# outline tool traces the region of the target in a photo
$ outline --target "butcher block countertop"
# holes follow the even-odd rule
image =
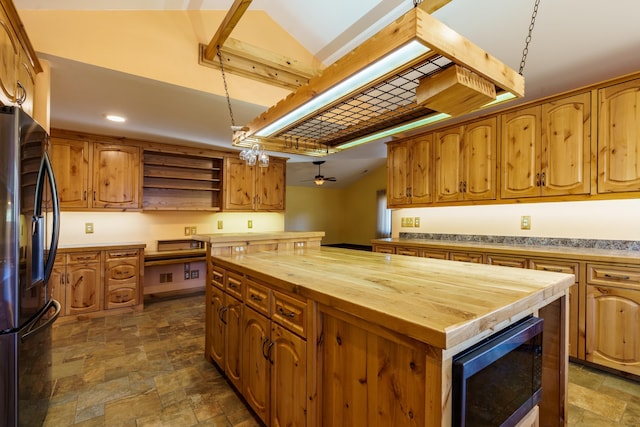
[[[280,252],[268,252],[214,257],[215,264],[229,269],[243,272],[272,286],[351,314],[441,349],[449,349],[475,338],[488,336],[516,320],[561,297],[574,282],[573,275],[552,272],[520,269],[488,265],[430,259],[343,249],[323,247]]]
[[[304,232],[288,231],[281,231],[279,232],[258,232],[236,233],[225,233],[199,234],[192,236],[193,239],[213,244],[257,241],[290,239],[301,238],[305,239],[310,238],[320,238],[324,237],[325,233],[321,231]]]

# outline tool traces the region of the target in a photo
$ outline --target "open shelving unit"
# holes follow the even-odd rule
[[[143,210],[180,210],[203,211],[220,211],[222,204],[222,157],[210,157],[179,153],[162,152],[144,149],[143,200]]]

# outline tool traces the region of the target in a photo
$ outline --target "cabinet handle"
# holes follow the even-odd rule
[[[110,259],[111,258],[128,257],[132,257],[136,255],[136,253],[134,252],[129,252],[125,253],[113,253],[109,254]]]
[[[412,187],[407,187],[406,192],[406,196],[408,197],[412,197]]]
[[[544,171],[541,175],[541,186],[545,186],[545,173]]]
[[[223,318],[224,314],[228,309],[229,308],[223,305],[220,308],[218,311],[218,316],[221,322],[225,325],[227,324],[227,321]]]
[[[96,191],[93,191],[93,201],[97,200],[96,199]]]
[[[90,256],[79,256],[75,258],[77,259],[75,260],[82,261],[90,260],[94,257]]]
[[[560,268],[555,268],[543,267],[544,272],[545,271],[556,272],[562,272],[564,271]]]
[[[291,318],[293,318],[295,317],[295,313],[293,312],[285,312],[285,311],[282,306],[278,306],[278,313],[283,316]]]
[[[250,296],[251,300],[258,302],[262,302],[264,300],[261,297],[255,294],[251,293]]]
[[[239,289],[238,285],[237,285],[234,283],[230,281],[229,280],[228,285],[229,287],[236,290],[240,290]]]
[[[608,278],[622,280],[630,280],[630,276],[624,275],[620,275],[605,273],[604,276]]]
[[[16,101],[19,106],[23,106],[22,105],[26,100],[27,96],[27,92],[25,88],[19,80],[17,84],[20,94],[20,95],[16,97]]]
[[[86,189],[83,193],[83,200],[85,200],[86,202],[87,198],[87,192]]]
[[[540,185],[540,173],[537,173],[536,176],[536,181],[535,185],[539,187]]]
[[[271,358],[271,353],[274,343],[275,342],[271,341],[268,346],[267,349],[267,360],[273,365],[274,363],[272,359]]]
[[[269,341],[269,338],[267,337],[265,337],[262,344],[262,353],[263,357],[267,360],[269,360],[268,357],[267,351],[265,348],[265,347]]]
[[[71,283],[70,280],[70,273],[66,273],[66,284],[70,284]]]

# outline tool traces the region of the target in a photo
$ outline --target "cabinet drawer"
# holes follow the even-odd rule
[[[426,258],[439,259],[444,260],[448,260],[449,258],[449,253],[446,251],[433,250],[429,249],[425,249],[420,252],[420,256]]]
[[[80,253],[72,253],[68,254],[68,263],[79,263],[96,262],[100,262],[100,252],[84,252]]]
[[[138,250],[118,250],[116,251],[107,251],[106,253],[107,259],[114,259],[131,258],[137,258],[139,253]]]
[[[504,266],[518,268],[527,268],[527,259],[525,258],[498,255],[494,255],[486,254],[486,263],[492,265]]]
[[[569,274],[573,274],[575,277],[575,282],[578,283],[579,281],[579,263],[575,262],[567,261],[552,260],[538,259],[530,259],[530,268],[536,270],[549,271]]]
[[[270,298],[270,289],[250,279],[245,280],[246,294],[244,300],[245,304],[253,308],[257,311],[269,317]]]
[[[636,267],[612,264],[608,265],[588,264],[587,267],[587,284],[596,285],[627,286],[636,288],[640,287],[640,267]]]
[[[479,253],[457,252],[450,252],[450,259],[454,261],[466,262],[477,263],[483,263],[483,254]]]
[[[138,267],[137,262],[109,261],[107,263],[106,278],[108,282],[119,282],[127,280],[136,280],[138,273]]]
[[[212,266],[211,268],[211,272],[210,283],[215,286],[221,289],[224,289],[224,269],[221,268],[216,266]]]
[[[137,304],[137,295],[138,291],[134,283],[133,285],[108,285],[105,294],[105,309],[110,309],[122,307],[132,306]]]
[[[420,251],[418,248],[397,247],[395,253],[401,255],[414,256],[418,256]]]
[[[389,254],[394,254],[395,252],[395,248],[392,246],[376,246],[374,249],[375,252]]]
[[[304,338],[306,335],[306,328],[307,306],[306,302],[300,301],[283,294],[277,291],[273,291],[272,302],[272,312],[271,319],[288,329]]]
[[[225,290],[230,294],[236,297],[237,299],[242,300],[242,291],[243,277],[239,274],[231,271],[227,271],[225,278]]]

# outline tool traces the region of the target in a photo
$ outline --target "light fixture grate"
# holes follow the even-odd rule
[[[390,77],[380,83],[327,108],[322,112],[289,127],[273,136],[284,140],[286,145],[294,146],[298,144],[327,146],[333,147],[350,140],[415,119],[423,117],[434,111],[416,104],[416,90],[420,79],[430,76],[452,65],[453,62],[444,56],[438,55]]]

